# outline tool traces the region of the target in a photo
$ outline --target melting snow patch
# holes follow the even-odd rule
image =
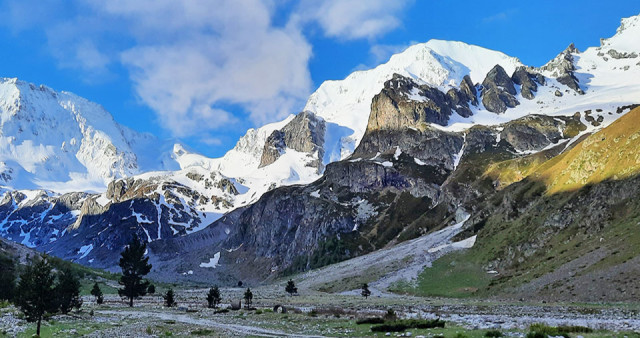
[[[94,245],[90,244],[89,245],[83,246],[78,250],[78,254],[82,255],[78,258],[81,259],[85,257],[92,251]]]
[[[111,202],[104,194],[102,194],[95,200],[100,206],[104,207]]]
[[[426,165],[426,163],[417,158],[414,158],[414,162],[419,165]]]
[[[428,102],[429,100],[428,98],[423,96],[420,94],[420,90],[418,88],[414,87],[408,95],[407,95],[410,100],[421,102]]]
[[[389,161],[386,161],[379,164],[383,165],[381,166],[388,167],[393,167],[393,163]]]
[[[399,157],[402,153],[402,151],[399,146],[396,146],[396,150],[394,154],[394,159],[397,160],[399,159]]]
[[[199,266],[203,268],[215,268],[218,266],[218,262],[220,258],[220,252],[217,252],[212,259],[211,257],[209,261],[209,262],[200,263],[200,265]]]
[[[476,239],[476,235],[473,236],[461,241],[452,243],[451,246],[455,248],[467,249],[473,247],[475,243]]]
[[[320,191],[319,189],[310,193],[310,196],[317,198],[320,198],[319,190]]]

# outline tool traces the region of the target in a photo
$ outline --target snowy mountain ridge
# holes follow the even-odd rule
[[[289,144],[282,144],[284,130],[301,130],[295,115],[247,132],[230,151],[220,158],[210,158],[190,151],[179,144],[166,143],[158,150],[158,140],[152,135],[139,133],[120,125],[99,105],[70,93],[54,91],[45,86],[38,86],[14,79],[0,79],[0,179],[5,187],[4,201],[33,201],[43,193],[23,189],[44,189],[48,198],[70,191],[91,191],[100,193],[84,196],[64,215],[78,225],[85,214],[94,215],[112,204],[139,197],[151,198],[157,209],[156,221],[174,227],[168,233],[180,234],[200,230],[232,210],[255,203],[265,193],[281,186],[312,183],[322,176],[325,165],[349,157],[360,143],[367,127],[373,99],[396,74],[405,77],[414,83],[413,89],[404,93],[406,100],[426,103],[430,100],[414,86],[427,86],[446,94],[451,89],[460,89],[465,75],[469,78],[477,99],[483,96],[483,81],[498,65],[509,78],[518,68],[543,76],[533,98],[524,96],[520,85],[516,86],[513,97],[518,103],[501,113],[492,112],[480,101],[468,106],[472,114],[463,116],[454,110],[443,124],[430,123],[430,127],[451,132],[464,132],[474,125],[496,126],[534,113],[551,116],[573,116],[577,111],[586,129],[572,139],[569,144],[585,134],[608,125],[621,115],[613,113],[619,108],[638,102],[640,91],[640,43],[640,16],[624,19],[615,36],[602,40],[601,46],[589,48],[582,53],[571,46],[541,68],[526,67],[518,59],[493,50],[454,41],[433,40],[412,46],[373,69],[355,72],[340,81],[326,81],[309,98],[304,110],[315,116],[318,121],[308,126],[322,131],[320,151],[302,151]],[[272,149],[277,156],[263,165],[265,149]],[[458,161],[463,155],[463,147],[448,155]],[[159,227],[149,235],[148,240],[160,239]],[[19,199],[8,195],[14,189],[22,190]],[[131,218],[138,219],[138,212],[131,210]],[[173,207],[172,202],[188,208]],[[571,82],[560,79],[565,74]]]
[[[0,166],[2,184],[16,189],[48,189],[60,192],[71,191],[102,191],[112,179],[130,176],[149,170],[160,168],[172,169],[178,166],[162,160],[160,153],[150,151],[157,142],[153,135],[138,133],[115,122],[112,116],[101,106],[68,92],[57,92],[45,86],[37,86],[16,79],[1,78],[0,83]]]

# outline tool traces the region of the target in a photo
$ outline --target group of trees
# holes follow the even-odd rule
[[[33,257],[22,270],[18,278],[18,268],[12,258],[0,254],[0,296],[0,300],[13,302],[23,313],[28,322],[37,322],[36,334],[40,335],[42,320],[56,313],[68,314],[74,308],[79,309],[82,305],[80,294],[81,283],[78,273],[72,269],[70,263],[52,264],[51,259],[45,255]],[[141,278],[150,271],[151,266],[148,262],[148,257],[143,257],[147,246],[134,237],[130,244],[124,249],[120,263],[123,271],[119,283],[124,287],[118,290],[119,294],[129,300],[129,305],[133,307],[133,299],[155,290],[149,286],[149,282]],[[99,285],[95,283],[91,291],[98,304],[103,303],[104,297]]]
[[[69,265],[65,265],[55,271],[48,257],[44,255],[40,257],[34,257],[19,275],[19,280],[16,286],[17,269],[13,261],[6,257],[0,258],[0,267],[2,271],[0,278],[2,287],[0,291],[0,299],[12,301],[24,314],[26,321],[37,323],[36,333],[40,335],[41,323],[43,319],[55,313],[68,313],[74,308],[79,309],[82,305],[82,300],[80,296],[80,281],[78,276]]]
[[[6,300],[13,301],[25,315],[26,319],[31,322],[37,322],[37,332],[39,336],[42,319],[55,312],[68,313],[74,308],[78,309],[83,305],[80,296],[80,281],[78,276],[67,264],[55,272],[47,256],[36,257],[23,269],[16,287],[17,269],[12,259],[0,255],[0,270],[4,273],[0,274],[0,300]],[[149,257],[145,257],[146,243],[140,241],[136,235],[121,254],[119,265],[122,270],[122,275],[118,281],[122,288],[118,289],[118,294],[128,300],[128,306],[133,307],[133,300],[150,293],[155,293],[155,286],[142,278],[151,271],[152,265],[148,263]],[[206,298],[208,308],[217,308],[223,300],[218,285],[210,288]],[[168,308],[177,305],[173,289],[169,289],[163,297]],[[97,304],[102,304],[104,300],[104,295],[96,282],[91,291]],[[245,308],[251,308],[253,301],[253,292],[248,287],[244,293]],[[293,280],[289,279],[284,290],[291,295],[297,294],[298,290]],[[361,295],[366,298],[372,295],[367,284],[363,284]],[[238,286],[242,287],[242,282],[238,282]]]

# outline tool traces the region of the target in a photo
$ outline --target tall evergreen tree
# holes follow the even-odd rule
[[[371,291],[369,290],[367,282],[362,285],[362,289],[361,294],[363,297],[367,298],[371,295]]]
[[[218,304],[220,304],[221,300],[221,295],[218,286],[214,286],[212,289],[211,287],[207,296],[208,307],[211,308],[217,308]]]
[[[298,293],[297,288],[295,285],[294,281],[290,279],[287,283],[286,288],[285,286],[285,291],[291,295],[296,294]]]
[[[141,278],[149,273],[152,266],[148,262],[149,258],[144,256],[146,249],[146,243],[142,243],[135,234],[131,241],[121,254],[121,256],[119,264],[122,270],[122,275],[118,283],[124,287],[118,290],[120,297],[125,297],[129,299],[129,306],[133,308],[133,299],[145,295],[148,288],[149,282]]]
[[[169,307],[173,307],[177,304],[175,300],[174,293],[174,291],[170,288],[163,297],[165,301],[165,306]]]
[[[9,257],[5,255],[0,254],[0,271],[3,273],[0,273],[0,300],[12,301],[13,299],[15,289],[16,271],[14,261]]]
[[[82,300],[80,297],[80,283],[79,279],[67,265],[66,267],[62,268],[58,276],[58,281],[54,290],[56,300],[58,308],[62,313],[67,314],[73,308],[79,309],[82,304]]]
[[[248,287],[244,294],[245,306],[248,310],[251,307],[253,298],[253,294],[250,289]]]
[[[97,304],[102,304],[103,300],[103,293],[100,288],[97,282],[95,282],[93,287],[91,291],[91,296],[92,294],[95,298]]]
[[[147,292],[149,294],[155,294],[155,288],[154,284],[150,284],[148,287]]]
[[[24,314],[28,322],[37,322],[37,335],[40,336],[41,322],[45,315],[57,311],[56,307],[54,289],[54,283],[55,277],[52,271],[52,267],[45,256],[38,258],[34,258],[21,274],[16,295],[16,304]]]

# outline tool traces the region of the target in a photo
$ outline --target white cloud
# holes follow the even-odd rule
[[[198,131],[218,128],[232,123],[235,119],[230,113],[216,107],[219,103],[240,105],[249,111],[251,119],[257,123],[274,120],[287,114],[273,106],[273,102],[289,102],[288,108],[302,105],[311,90],[311,83],[308,64],[312,48],[300,32],[286,27],[274,27],[271,22],[272,6],[260,0],[229,0],[212,2],[138,1],[122,1],[96,2],[95,7],[128,23],[137,44],[121,53],[121,62],[130,69],[136,90],[141,99],[157,112],[163,124],[173,131],[175,136],[185,136]]]
[[[301,0],[297,1],[259,0],[217,0],[213,1],[183,0],[68,0],[7,0],[0,8],[6,10],[0,17],[13,30],[42,30],[47,38],[48,47],[60,67],[78,69],[89,82],[109,77],[111,72],[126,69],[139,99],[155,111],[161,124],[177,137],[184,137],[217,129],[248,119],[255,125],[282,118],[301,109],[311,90],[312,84],[309,69],[312,47],[303,33],[308,28],[317,24],[327,36],[342,39],[373,38],[400,26],[399,14],[410,0]],[[284,25],[274,23],[275,14],[285,13]],[[245,111],[246,115],[237,115],[238,106]]]
[[[302,0],[300,7],[298,20],[303,22],[314,21],[318,22],[326,36],[350,40],[354,39],[365,38],[371,39],[397,28],[401,23],[399,16],[401,12],[411,1],[407,0],[396,0],[392,1],[384,0]]]

